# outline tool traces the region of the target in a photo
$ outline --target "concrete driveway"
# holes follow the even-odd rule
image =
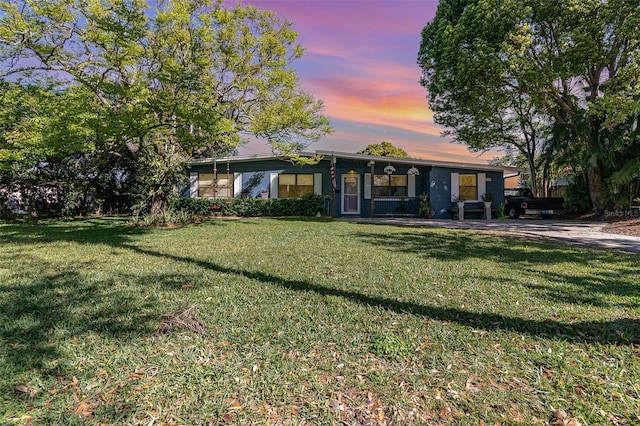
[[[640,254],[640,238],[603,232],[602,228],[607,224],[603,222],[560,220],[526,219],[504,220],[467,220],[463,221],[413,218],[360,218],[344,219],[340,220],[362,223],[374,223],[404,226],[438,227],[454,229],[475,229],[479,230],[501,232],[511,235],[517,235],[534,238],[546,238],[570,244],[599,248],[617,250],[630,253]]]

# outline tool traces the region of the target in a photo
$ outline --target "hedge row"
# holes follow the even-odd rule
[[[324,213],[324,197],[316,194],[307,194],[300,199],[278,199],[252,198],[244,199],[240,198],[216,199],[178,198],[172,201],[171,207],[173,211],[181,211],[192,215],[207,216],[211,215],[226,216],[256,217],[273,216],[314,216],[319,212]]]

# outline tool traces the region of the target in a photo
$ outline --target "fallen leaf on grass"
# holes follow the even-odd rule
[[[578,420],[574,418],[569,418],[565,411],[559,409],[555,409],[553,415],[551,422],[552,425],[563,426],[581,426]]]
[[[515,422],[520,423],[524,422],[525,418],[523,414],[520,412],[520,408],[517,404],[513,403],[512,402],[509,411],[509,413],[511,417]]]
[[[242,406],[243,407],[241,403],[237,401],[233,401],[230,405],[228,409],[228,411],[238,411],[242,410]]]
[[[72,376],[72,379],[70,383],[62,387],[65,389],[65,390],[69,388],[76,388],[79,382],[76,376]]]
[[[24,394],[26,394],[31,398],[33,398],[39,392],[38,390],[33,388],[29,388],[28,386],[23,385],[19,385],[15,387],[15,390]]]
[[[30,425],[32,420],[33,420],[33,417],[28,415],[25,415],[25,416],[10,418],[7,419],[11,422],[23,422],[23,424]]]
[[[177,328],[184,328],[199,334],[203,335],[207,334],[203,324],[197,317],[196,305],[192,305],[192,306],[182,311],[177,311],[171,314],[165,316],[165,320],[163,320],[155,334],[155,340],[158,340],[161,336],[170,332]]]
[[[342,423],[350,425],[371,425],[384,426],[393,424],[392,418],[387,417],[382,401],[370,392],[363,393],[353,390],[346,394],[341,392],[337,392],[334,399],[329,403],[329,407],[337,412]]]
[[[476,378],[469,378],[466,383],[465,389],[473,393],[476,393],[480,391],[480,387],[478,383]]]
[[[144,376],[144,374],[136,371],[130,373],[130,378],[132,379],[136,379],[143,378]]]
[[[75,414],[80,415],[87,418],[93,416],[93,413],[98,404],[87,399],[86,399],[82,401],[81,401],[75,411]]]

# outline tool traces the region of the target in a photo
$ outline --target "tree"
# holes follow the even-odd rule
[[[26,0],[13,3],[0,2],[0,77],[22,75],[37,85],[43,75],[69,88],[81,87],[93,95],[88,106],[96,118],[93,129],[98,148],[102,154],[122,152],[123,146],[134,156],[140,178],[144,182],[152,214],[158,214],[168,207],[168,200],[177,181],[184,176],[182,168],[185,160],[206,152],[224,152],[234,148],[250,134],[267,141],[275,153],[291,155],[332,130],[321,112],[324,105],[299,88],[299,78],[290,64],[304,52],[295,42],[297,36],[290,22],[279,20],[274,14],[248,6],[224,7],[222,1],[182,0],[155,3],[154,7],[141,0],[89,0],[85,2],[70,2],[63,0]]]
[[[516,28],[523,13],[521,4],[508,1],[497,4],[486,2],[441,2],[436,19],[423,30],[423,40],[419,54],[419,63],[425,72],[421,83],[429,88],[429,102],[438,123],[446,126],[445,135],[451,136],[457,141],[466,143],[473,151],[482,151],[501,146],[508,151],[514,150],[525,159],[525,164],[528,168],[533,192],[538,193],[538,173],[541,168],[541,161],[548,146],[545,116],[536,105],[533,98],[521,89],[520,81],[523,77],[509,68],[499,53],[505,43]]]
[[[85,91],[73,89],[59,90],[49,84],[43,87],[2,82],[0,88],[0,186],[20,193],[25,206],[34,213],[50,215],[74,215],[84,212],[92,191],[89,179],[91,172],[95,142],[92,126],[95,120],[91,112],[86,111],[92,96]]]
[[[389,142],[384,141],[378,144],[371,144],[362,150],[357,152],[359,154],[371,155],[376,156],[382,156],[400,158],[409,158],[409,156],[405,150],[399,147],[395,146]]]
[[[607,191],[607,183],[616,167],[616,152],[633,153],[633,138],[623,137],[640,108],[637,101],[640,89],[638,28],[640,24],[640,6],[634,0],[566,0],[555,2],[500,0],[441,0],[435,19],[424,28],[418,62],[423,70],[422,84],[428,89],[430,106],[434,110],[436,122],[446,125],[455,138],[478,150],[493,146],[512,145],[528,157],[532,171],[534,158],[563,158],[584,168],[588,176],[591,203],[597,211],[603,211],[610,200],[611,190]],[[538,142],[531,144],[526,140],[535,135]]]

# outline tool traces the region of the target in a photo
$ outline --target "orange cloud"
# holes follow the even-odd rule
[[[299,34],[299,43],[306,48],[306,55],[292,65],[298,70],[303,87],[325,103],[325,112],[335,129],[334,133],[309,148],[355,152],[370,144],[387,140],[404,149],[412,156],[437,160],[476,162],[482,163],[496,155],[478,155],[467,150],[464,145],[453,143],[440,136],[443,128],[435,124],[426,99],[427,91],[420,84],[421,71],[416,62],[422,30],[435,14],[438,0],[372,1],[339,1],[241,0],[261,8],[275,11],[279,16],[290,20]],[[253,148],[245,147],[242,151],[249,149],[266,151],[265,146],[253,144]]]

